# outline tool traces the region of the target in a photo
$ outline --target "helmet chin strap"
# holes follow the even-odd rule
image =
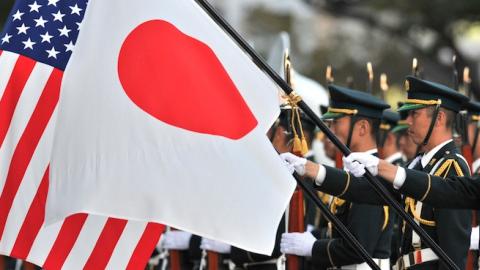
[[[356,118],[353,114],[350,119],[350,124],[349,131],[346,144],[347,148],[350,148],[351,144],[352,137],[353,133],[353,129],[356,121],[357,121],[357,116]]]
[[[418,146],[416,155],[418,155],[420,152],[421,148],[427,145],[432,134],[440,109],[440,104],[437,104],[435,107],[434,114],[433,112],[432,118],[430,123],[429,128],[425,137],[421,145]]]

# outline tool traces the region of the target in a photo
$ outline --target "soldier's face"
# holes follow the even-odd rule
[[[477,122],[475,121],[471,122],[470,122],[468,126],[468,134],[469,144],[473,146],[475,133],[475,128],[477,124]],[[478,142],[478,137],[477,140]]]
[[[410,111],[406,120],[408,125],[409,125],[408,134],[410,136],[414,143],[418,145],[422,143],[428,131],[429,125],[430,125],[431,117],[428,113],[427,108],[423,108],[419,109]]]
[[[351,118],[346,116],[336,119],[332,120],[331,123],[330,127],[333,133],[339,138],[341,142],[345,144],[347,142],[350,126],[350,124]]]
[[[415,156],[417,148],[417,146],[413,141],[411,137],[406,133],[404,134],[402,134],[399,139],[399,143],[400,151],[406,156],[408,160],[412,160]]]
[[[278,126],[275,130],[275,134],[273,136],[272,144],[276,150],[280,153],[290,152],[290,147],[288,144],[288,134],[287,136],[286,131],[282,126]]]

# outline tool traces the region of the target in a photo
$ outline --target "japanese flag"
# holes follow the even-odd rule
[[[50,171],[51,178],[46,210],[47,222],[53,222],[74,213],[82,212],[128,219],[158,222],[255,252],[267,254],[272,251],[279,222],[294,189],[295,184],[265,134],[278,115],[277,88],[251,60],[193,0],[90,0],[77,44],[63,78]]]

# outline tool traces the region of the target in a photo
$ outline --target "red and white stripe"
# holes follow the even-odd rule
[[[0,51],[0,226],[0,254],[14,257],[34,263],[48,270],[61,269],[143,269],[164,228],[163,225],[143,222],[137,222],[84,214],[77,214],[69,217],[63,221],[55,224],[44,226],[45,205],[48,189],[48,172],[50,152],[52,145],[56,111],[63,72],[50,66],[36,62],[26,57],[6,51]]]

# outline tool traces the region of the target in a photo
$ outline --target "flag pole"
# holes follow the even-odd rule
[[[376,178],[367,170],[365,174],[366,179],[381,198],[395,210],[412,228],[421,238],[434,252],[438,256],[441,261],[447,265],[448,269],[455,270],[460,270],[451,259],[414,220],[402,207],[398,202],[380,181]],[[294,93],[293,89],[254,51],[251,47],[216,11],[206,0],[195,0],[204,10],[231,38],[235,40],[238,45],[249,55],[254,63],[261,69],[275,82],[280,86],[287,95]],[[331,131],[303,100],[299,100],[298,105],[320,129],[342,152],[347,157],[351,152]],[[379,269],[369,255],[367,262],[369,266],[375,269]],[[358,251],[363,254],[369,254],[359,245]],[[358,241],[351,241],[356,246],[354,243],[359,244]],[[301,181],[297,181],[301,187]],[[314,196],[311,197],[315,201]]]

